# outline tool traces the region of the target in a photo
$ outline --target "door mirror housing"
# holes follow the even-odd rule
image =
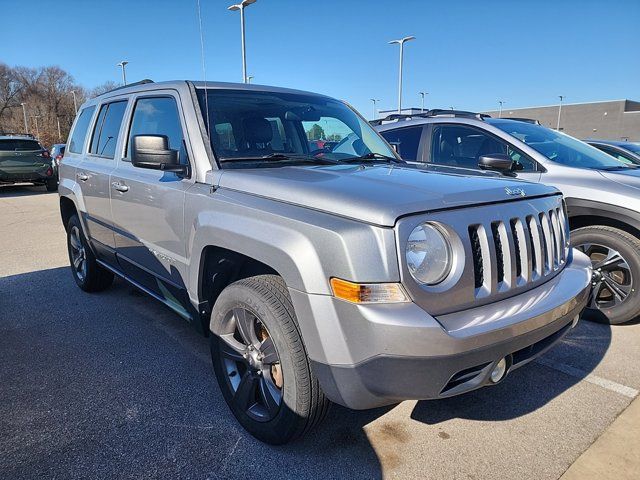
[[[166,171],[188,176],[189,174],[189,166],[184,164],[179,164],[179,151],[170,149],[167,135],[137,135],[132,138],[131,151],[131,162],[135,167]]]
[[[478,160],[478,165],[480,169],[487,170],[496,171],[506,175],[514,176],[514,171],[518,169],[517,162],[513,161],[507,154],[489,154],[480,156]]]

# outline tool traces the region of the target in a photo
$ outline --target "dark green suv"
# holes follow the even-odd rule
[[[58,184],[52,163],[49,151],[44,148],[31,135],[2,135],[0,139],[0,184],[10,184],[27,182],[46,186],[47,191],[57,191]]]

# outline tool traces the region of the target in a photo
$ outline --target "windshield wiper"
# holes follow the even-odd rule
[[[383,160],[392,163],[399,163],[403,164],[406,163],[404,160],[374,152],[370,152],[361,156],[353,157],[343,160],[343,162],[349,163],[358,161],[367,160]]]
[[[235,162],[247,162],[251,161],[268,162],[295,161],[302,161],[323,164],[336,164],[337,162],[326,158],[296,154],[271,153],[271,154],[260,156],[234,157],[230,157],[219,159],[220,163]]]

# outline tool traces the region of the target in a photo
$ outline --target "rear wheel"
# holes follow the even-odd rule
[[[58,190],[58,183],[56,178],[52,178],[52,179],[47,180],[45,184],[46,190],[49,192],[54,192]]]
[[[211,319],[212,334],[210,338],[211,352],[214,370],[223,395],[232,412],[241,425],[250,433],[260,440],[272,444],[283,444],[303,435],[321,421],[326,414],[329,404],[311,370],[286,286],[280,277],[273,275],[262,275],[241,280],[230,285],[221,293],[214,306]]]
[[[113,283],[114,277],[113,273],[100,266],[96,261],[95,257],[88,245],[79,220],[78,215],[73,215],[69,220],[67,227],[67,240],[69,257],[73,276],[78,286],[83,290],[89,292],[95,292],[103,290],[107,288]]]
[[[605,226],[592,226],[577,229],[571,233],[571,244],[591,258],[593,270],[592,290],[589,304],[584,315],[586,319],[613,324],[620,324],[637,318],[640,313],[640,293],[637,286],[640,281],[640,240],[629,233],[613,227]]]

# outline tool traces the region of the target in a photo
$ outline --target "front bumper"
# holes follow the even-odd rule
[[[424,399],[443,398],[463,393],[488,384],[491,371],[499,360],[506,357],[510,371],[527,363],[559,341],[570,329],[587,303],[590,291],[591,269],[589,258],[575,251],[563,271],[553,279],[529,291],[498,302],[435,318],[414,304],[356,305],[327,296],[306,294],[292,289],[291,294],[314,373],[319,380],[324,392],[332,401],[354,409],[372,408],[408,399]]]

